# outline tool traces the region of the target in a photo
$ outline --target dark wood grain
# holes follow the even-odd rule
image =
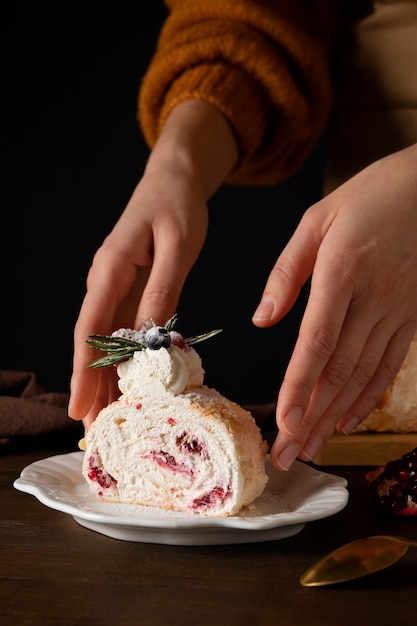
[[[365,535],[390,533],[417,537],[416,520],[382,517],[372,508],[363,476],[366,468],[327,467],[326,471],[345,476],[349,482],[350,499],[345,509],[332,517],[310,523],[296,536],[278,541],[244,545],[193,547],[132,543],[109,538],[79,526],[70,516],[45,507],[32,496],[16,491],[12,485],[24,467],[37,460],[68,451],[60,449],[13,449],[0,457],[0,623],[10,625],[74,626],[79,624],[127,626],[192,625],[234,625],[335,626],[375,626],[416,620],[414,596],[417,580],[417,554],[411,550],[391,568],[360,580],[326,588],[303,588],[298,581],[301,573],[318,558],[338,545]]]

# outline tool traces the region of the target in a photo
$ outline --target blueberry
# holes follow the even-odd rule
[[[154,326],[146,331],[145,338],[145,345],[150,349],[154,350],[158,350],[162,348],[168,348],[171,343],[171,337],[169,331],[164,327],[158,326]]]

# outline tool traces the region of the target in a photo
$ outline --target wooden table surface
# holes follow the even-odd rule
[[[294,537],[262,543],[218,546],[173,546],[120,541],[81,527],[71,516],[48,508],[31,495],[17,491],[12,484],[23,468],[36,460],[73,451],[74,447],[48,445],[5,448],[0,458],[0,623],[9,626],[112,625],[116,626],[147,625],[282,626],[377,626],[416,623],[417,553],[412,548],[396,564],[385,570],[352,582],[327,587],[305,588],[298,582],[302,572],[322,555],[344,543],[367,535],[392,534],[417,538],[417,518],[398,518],[381,516],[371,505],[362,467],[328,467],[319,469],[346,477],[349,483],[349,501],[344,510],[330,517],[309,523]]]

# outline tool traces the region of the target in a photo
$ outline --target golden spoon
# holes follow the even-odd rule
[[[300,583],[305,586],[317,586],[328,585],[343,582],[361,577],[385,568],[396,562],[399,558],[403,556],[410,546],[417,547],[417,540],[412,540],[396,536],[380,535],[367,537],[349,543],[335,550],[314,564],[304,572],[300,578]]]

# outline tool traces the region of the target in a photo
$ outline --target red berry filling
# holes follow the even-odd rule
[[[182,451],[191,454],[197,454],[205,460],[208,458],[208,454],[204,445],[191,435],[184,431],[181,435],[177,436],[176,440],[176,444],[180,449]]]
[[[379,467],[371,471],[366,474],[366,479],[370,487],[372,496],[379,507],[384,511],[392,513],[396,515],[417,515],[417,447],[415,449],[398,459],[389,462],[384,466]]]
[[[230,486],[226,490],[223,486],[218,485],[208,492],[199,498],[195,498],[192,504],[192,509],[196,510],[203,509],[211,508],[217,505],[219,500],[222,504],[231,493]]]
[[[108,473],[102,469],[98,462],[99,455],[97,452],[95,455],[91,455],[88,460],[88,470],[87,475],[90,480],[97,483],[103,490],[107,489],[117,486],[117,480]],[[97,495],[102,496],[103,495],[103,491],[99,490]]]
[[[150,458],[156,462],[158,466],[176,473],[177,472],[188,474],[192,476],[194,472],[191,468],[187,467],[184,463],[178,463],[174,456],[163,450],[153,451],[148,455],[144,458]]]

